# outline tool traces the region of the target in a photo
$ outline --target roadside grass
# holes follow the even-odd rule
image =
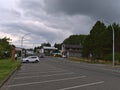
[[[109,65],[113,63],[111,61],[101,60],[95,60],[84,58],[73,57],[69,57],[71,58],[68,58],[68,60],[73,61],[80,62],[84,62],[94,64],[109,64]],[[116,64],[119,64],[119,62],[116,62]]]
[[[12,59],[3,59],[1,60],[0,61],[0,83],[14,70],[20,65],[20,61],[14,61],[14,62],[10,60]]]

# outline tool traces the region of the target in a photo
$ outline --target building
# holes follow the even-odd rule
[[[51,55],[54,50],[58,50],[56,49],[58,48],[52,47],[43,46],[42,50],[41,48],[39,52],[41,53],[45,53],[43,54],[47,56]]]
[[[18,57],[21,57],[21,53],[22,49],[21,47],[16,47],[16,53]]]
[[[82,55],[82,45],[71,45],[63,44],[62,47],[62,54],[65,55],[67,56],[65,57],[81,57]]]

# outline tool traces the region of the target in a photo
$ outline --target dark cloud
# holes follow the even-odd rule
[[[89,16],[77,15],[76,14],[72,16],[69,15],[61,12],[60,9],[56,8],[60,6],[57,4],[60,4],[61,5],[59,1],[60,0],[47,0],[49,1],[45,0],[25,0],[27,1],[21,0],[20,7],[20,8],[24,9],[25,15],[26,15],[32,19],[41,21],[42,22],[48,26],[53,28],[60,29],[68,31],[72,33],[77,33],[77,34],[81,33],[82,34],[89,33],[89,32],[88,28],[90,27],[92,20],[90,20]],[[86,26],[86,23],[88,27],[86,28],[85,24]],[[55,11],[53,12],[53,14],[51,10]],[[82,24],[83,22],[84,24],[84,25]]]
[[[73,34],[88,34],[95,22],[99,19],[106,21],[119,21],[120,11],[119,12],[120,4],[119,6],[120,0],[74,0],[19,0],[19,1],[16,6],[18,7],[11,9],[4,9],[0,8],[0,21],[1,19],[0,26],[0,32],[8,33],[13,35],[20,36],[20,39],[24,34],[29,33],[31,33],[32,34],[28,36],[31,42],[28,43],[34,43],[51,42],[49,43],[61,42],[70,35]]]
[[[119,7],[120,0],[114,0],[116,1],[110,0],[45,0],[46,6],[46,10],[50,13],[57,13],[61,12],[65,13],[69,15],[73,15],[80,14],[92,17],[93,18],[97,18],[98,20],[98,18],[102,19],[106,19],[114,21],[118,19],[120,15],[120,10],[119,12],[120,5]]]

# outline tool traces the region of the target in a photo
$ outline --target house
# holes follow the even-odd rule
[[[65,55],[67,56],[65,57],[81,57],[82,55],[82,45],[73,45],[63,44],[62,47],[62,54]]]
[[[15,50],[16,48],[16,53],[18,57],[21,57],[21,53],[22,49],[21,47],[16,47]]]

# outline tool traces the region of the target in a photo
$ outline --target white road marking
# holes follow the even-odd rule
[[[13,79],[23,79],[32,78],[43,77],[56,76],[64,75],[71,74],[76,74],[73,72],[69,72],[71,73],[64,73],[56,74],[46,75],[34,76],[28,76],[15,78]]]
[[[17,74],[17,75],[21,75],[32,74],[40,74],[45,73],[49,73],[54,72],[52,73],[57,72],[65,72],[65,70],[60,70],[62,71],[53,71],[41,72],[34,72],[22,73]]]
[[[58,90],[66,90],[78,88],[83,87],[89,86],[96,85],[104,83],[104,81],[102,81],[98,82],[92,83],[80,85],[71,87],[60,89]]]
[[[27,83],[17,84],[12,85],[8,85],[8,88],[13,87],[23,86],[36,84],[45,83],[54,82],[67,80],[77,79],[81,78],[85,78],[87,76],[80,76],[78,77],[66,78],[53,80],[44,81],[38,82]]]

